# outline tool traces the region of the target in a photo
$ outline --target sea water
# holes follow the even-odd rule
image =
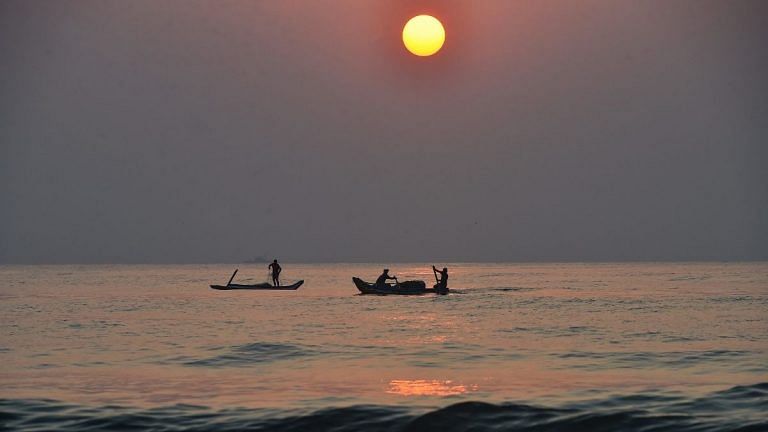
[[[0,266],[0,429],[29,430],[461,430],[768,430],[768,263],[490,264],[436,263],[449,268],[451,293],[446,296],[360,296],[350,278],[376,279],[384,264],[283,264],[283,281],[306,280],[298,291],[215,291],[208,285],[226,283],[235,265]],[[419,279],[435,283],[430,263],[386,264],[400,280]],[[255,283],[267,280],[266,264],[240,264],[236,282]]]

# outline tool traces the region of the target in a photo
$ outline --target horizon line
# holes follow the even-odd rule
[[[408,261],[388,260],[368,261],[331,261],[279,260],[279,262],[289,264],[357,264],[361,265],[386,264],[428,264],[433,263],[458,264],[686,264],[709,263],[731,264],[768,263],[768,259],[727,260],[721,259],[704,259],[700,260],[587,260],[527,260],[511,261],[500,260],[436,261],[424,261],[418,260]],[[210,265],[231,265],[235,266],[242,265],[255,265],[268,264],[272,261],[256,262],[225,262],[220,262],[42,262],[38,263],[10,262],[4,263],[0,262],[0,266],[134,266],[155,266],[178,265],[190,266],[197,265],[201,266]]]

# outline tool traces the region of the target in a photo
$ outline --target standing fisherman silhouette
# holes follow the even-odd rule
[[[280,286],[279,277],[280,274],[282,270],[281,266],[278,263],[277,259],[275,259],[268,267],[271,271],[272,281],[274,286]]]
[[[433,265],[432,267],[435,274],[436,282],[435,289],[437,293],[442,294],[448,294],[448,285],[447,287],[448,279],[448,270],[446,266],[440,271]],[[437,276],[438,272],[440,274],[440,278],[441,279],[437,280]]]
[[[395,276],[391,276],[388,274],[389,270],[389,269],[384,268],[386,269],[383,269],[383,273],[377,278],[375,285],[379,288],[387,288],[387,286],[386,282],[388,279],[392,279],[396,281],[397,284],[397,279]]]

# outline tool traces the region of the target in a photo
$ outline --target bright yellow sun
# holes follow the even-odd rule
[[[402,37],[406,48],[413,54],[419,56],[430,56],[438,52],[443,46],[445,39],[445,31],[440,21],[433,17],[428,15],[419,15],[412,18],[408,21],[403,29]]]

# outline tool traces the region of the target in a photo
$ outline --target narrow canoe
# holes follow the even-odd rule
[[[412,295],[435,294],[441,294],[438,290],[431,288],[426,288],[424,282],[420,281],[409,281],[394,285],[386,284],[387,288],[382,288],[370,283],[364,281],[356,277],[352,277],[353,281],[355,285],[362,294],[389,295]]]
[[[238,284],[220,285],[210,285],[210,288],[218,290],[297,290],[304,282],[302,279],[290,285],[274,286],[268,283],[263,283],[251,285]]]

